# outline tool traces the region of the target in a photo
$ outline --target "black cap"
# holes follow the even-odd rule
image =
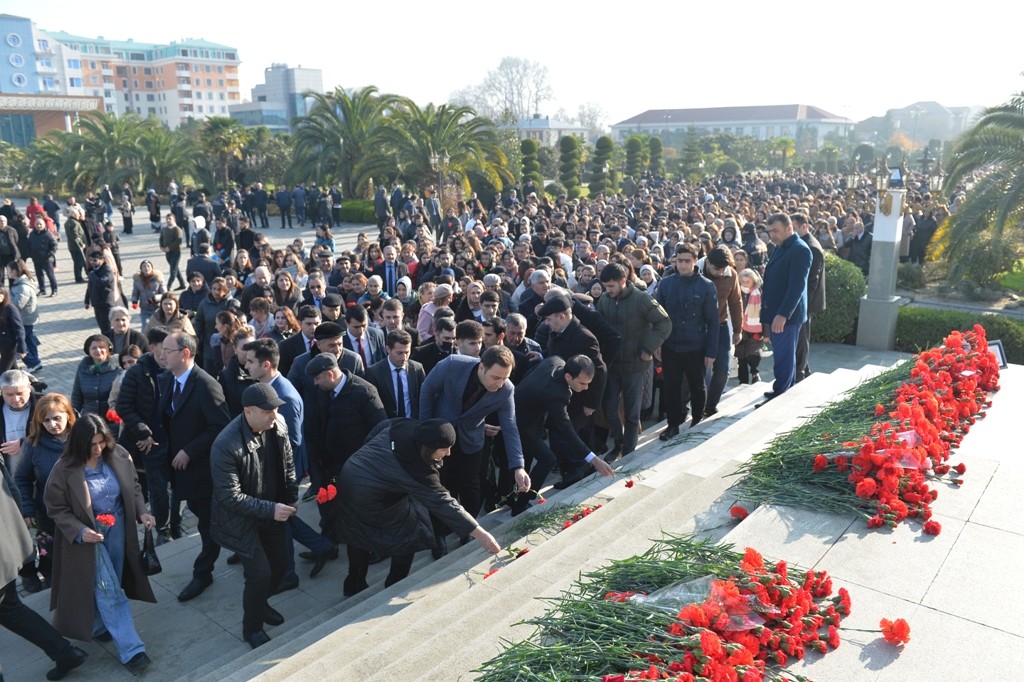
[[[340,307],[344,305],[344,300],[339,294],[333,293],[328,293],[321,301],[321,305],[329,307]]]
[[[415,436],[416,442],[422,446],[431,448],[435,450],[450,448],[456,443],[456,431],[451,423],[442,419],[429,419],[422,422],[416,427]]]
[[[243,392],[241,398],[241,403],[243,407],[256,407],[260,409],[267,410],[273,409],[285,404],[283,400],[279,397],[274,389],[268,385],[263,383],[257,383],[247,387]]]
[[[538,319],[545,318],[552,314],[563,312],[570,310],[572,306],[568,298],[564,296],[558,295],[546,300],[537,312]]]
[[[337,359],[330,353],[319,353],[306,365],[305,372],[307,376],[314,377],[325,371],[330,370],[338,369]]]
[[[324,322],[317,326],[314,332],[314,339],[319,340],[332,339],[340,337],[344,334],[345,329],[335,322],[327,321],[329,322]]]

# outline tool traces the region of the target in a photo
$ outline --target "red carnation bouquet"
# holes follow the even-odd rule
[[[111,514],[100,514],[96,516],[97,532],[104,534],[116,524],[116,517]]]

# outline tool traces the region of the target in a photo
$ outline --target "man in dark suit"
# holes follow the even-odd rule
[[[198,255],[192,257],[187,261],[186,270],[188,278],[191,279],[192,275],[197,272],[202,275],[207,286],[211,285],[213,279],[221,276],[221,266],[211,257],[212,245],[205,243],[199,246]]]
[[[408,276],[408,267],[397,259],[397,251],[393,245],[384,246],[383,253],[383,262],[373,268],[372,274],[380,276],[383,284],[383,290],[391,297],[395,297],[397,284],[400,278]]]
[[[309,276],[305,290],[303,292],[302,305],[313,305],[319,310],[325,297],[329,294],[339,294],[339,288],[328,285],[325,276],[323,272],[314,270]]]
[[[405,204],[406,199],[403,191],[397,182],[394,182],[392,186],[392,191],[390,199],[390,205],[392,210],[392,214],[397,220],[400,212]]]
[[[412,337],[405,331],[389,332],[387,339],[387,357],[366,370],[366,379],[375,386],[382,400],[388,418],[405,417],[418,418],[420,389],[425,378],[425,372],[421,364],[409,358],[412,347]]]
[[[355,353],[342,348],[342,339],[345,331],[339,324],[332,322],[322,322],[314,331],[315,343],[311,350],[296,357],[286,377],[302,397],[304,414],[311,415],[318,407],[319,392],[312,378],[305,373],[306,366],[318,355],[324,353],[331,355],[342,370],[346,370],[357,376],[362,376],[365,372],[365,367],[361,358]],[[309,468],[310,487],[303,499],[307,499],[313,496],[325,482],[315,458],[310,455],[307,446],[307,456]],[[303,422],[304,432],[303,436],[307,443],[311,437],[310,427],[313,421],[306,418]]]
[[[570,412],[578,423],[580,414],[588,419],[594,414],[600,405],[606,381],[606,368],[597,338],[573,315],[572,305],[568,298],[557,296],[544,303],[537,313],[538,319],[547,323],[549,330],[546,357],[557,356],[566,359],[581,354],[589,357],[595,367],[593,378],[587,389],[575,395],[571,404]]]
[[[317,406],[306,418],[312,423],[307,430],[310,436],[307,444],[309,457],[318,462],[324,481],[328,481],[337,476],[348,457],[360,448],[373,427],[387,418],[380,396],[372,384],[348,371],[339,368],[336,358],[328,353],[321,353],[306,366],[304,373],[314,382],[319,394]]]
[[[315,331],[321,322],[321,317],[317,308],[311,305],[300,305],[297,316],[300,327],[299,333],[293,334],[279,344],[280,359],[279,364],[280,373],[287,376],[295,359],[299,356],[310,351],[315,345]]]
[[[453,353],[454,347],[456,324],[453,317],[444,317],[436,320],[434,335],[431,341],[416,348],[412,357],[423,366],[425,372],[429,375],[436,365]]]
[[[167,452],[171,462],[171,476],[177,494],[186,500],[190,510],[197,516],[202,548],[194,563],[193,578],[178,596],[179,601],[187,601],[199,595],[213,582],[212,571],[221,550],[210,535],[212,492],[212,480],[209,456],[212,443],[230,420],[222,388],[215,379],[195,364],[196,340],[189,334],[177,332],[167,336],[161,344],[162,363],[167,371],[162,379],[160,412],[167,441]]]
[[[386,355],[386,341],[384,333],[379,329],[370,327],[368,314],[365,307],[357,305],[348,309],[345,313],[345,321],[347,330],[343,337],[343,345],[345,349],[356,352],[363,360],[364,366],[368,367],[383,359]]]
[[[530,476],[533,488],[539,490],[556,463],[556,457],[550,446],[543,438],[545,427],[550,433],[562,436],[559,440],[568,446],[567,453],[571,465],[569,473],[556,487],[565,488],[579,480],[593,469],[603,476],[614,476],[612,468],[578,437],[568,413],[568,406],[572,395],[587,390],[594,376],[594,364],[587,356],[577,355],[567,361],[557,356],[545,359],[516,388],[515,399],[519,431],[527,464],[535,461]],[[511,506],[513,515],[518,515],[527,509],[535,493],[519,494]]]
[[[826,307],[826,302],[824,268],[824,250],[814,235],[810,232],[808,220],[803,214],[793,214],[791,218],[796,234],[811,248],[812,260],[807,283],[807,319],[801,327],[797,343],[796,356],[796,375],[795,380],[797,383],[811,374],[808,361],[810,346],[810,331],[811,319],[813,315],[823,311]]]
[[[415,327],[409,325],[405,320],[405,314],[404,307],[401,301],[396,298],[392,298],[387,300],[382,304],[380,312],[381,325],[380,329],[387,335],[395,331],[404,331],[410,335],[413,350],[418,347],[419,334]]]

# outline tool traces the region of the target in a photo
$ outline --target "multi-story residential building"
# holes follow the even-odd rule
[[[306,95],[311,92],[323,92],[323,79],[321,70],[298,67],[292,68],[284,64],[273,64],[265,70],[265,82],[255,86],[252,90],[251,102],[229,105],[229,115],[248,127],[265,126],[274,132],[288,132],[293,130],[292,123],[296,117],[306,115],[313,101]]]
[[[101,99],[104,112],[119,114],[133,112],[143,116],[154,115],[173,129],[189,120],[228,115],[228,107],[240,101],[238,66],[240,61],[234,48],[202,40],[187,39],[169,44],[138,43],[130,39],[121,41],[87,37],[39,29],[30,18],[2,14],[0,18],[0,93],[22,95],[61,95]]]

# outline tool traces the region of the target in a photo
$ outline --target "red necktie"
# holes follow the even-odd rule
[[[358,353],[363,359],[367,368],[370,366],[369,358],[367,356],[364,351],[363,339],[360,336],[357,340],[358,344]]]

